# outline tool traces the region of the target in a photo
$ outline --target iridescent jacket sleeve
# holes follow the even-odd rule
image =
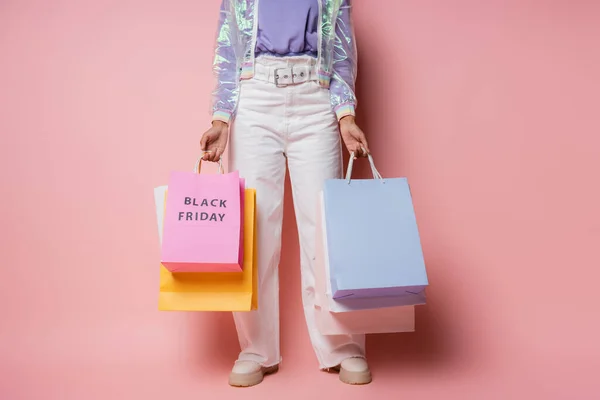
[[[354,115],[357,102],[355,94],[355,85],[357,70],[357,52],[352,17],[352,9],[351,0],[343,0],[337,17],[333,61],[333,72],[330,90],[332,107],[337,116],[338,120],[345,116]]]
[[[239,88],[239,76],[238,57],[236,57],[235,15],[232,11],[231,0],[222,0],[215,49],[213,64],[213,72],[216,79],[216,87],[213,91],[212,110],[213,120],[219,120],[228,123],[236,110],[238,100]]]

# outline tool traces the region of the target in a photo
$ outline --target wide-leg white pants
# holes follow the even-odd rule
[[[280,260],[286,164],[289,168],[301,251],[302,298],[309,335],[321,368],[329,368],[339,365],[346,357],[364,357],[365,335],[322,336],[317,330],[314,311],[315,289],[314,261],[317,197],[325,180],[342,176],[342,161],[340,139],[336,117],[331,108],[328,90],[311,81],[292,86],[280,87],[261,79],[278,68],[311,64],[310,58],[303,57],[285,58],[262,58],[257,59],[257,77],[242,82],[237,114],[232,124],[230,143],[230,170],[239,170],[247,186],[257,190],[259,301],[258,311],[233,313],[241,347],[240,360],[254,361],[266,367],[280,364],[279,282],[278,269]]]

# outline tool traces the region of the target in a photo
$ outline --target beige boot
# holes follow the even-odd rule
[[[339,367],[339,379],[346,384],[355,385],[362,385],[371,383],[372,379],[371,373],[368,364],[364,358],[353,357],[344,360]]]
[[[251,361],[237,361],[235,364],[229,377],[229,385],[236,387],[248,387],[256,385],[262,382],[265,375],[271,374],[277,372],[280,366],[276,365],[271,367],[263,367],[258,363]]]

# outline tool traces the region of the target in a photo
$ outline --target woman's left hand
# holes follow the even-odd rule
[[[354,153],[355,158],[362,157],[366,157],[370,152],[365,134],[356,124],[354,116],[346,116],[341,119],[339,123],[341,136],[347,149],[350,153]]]

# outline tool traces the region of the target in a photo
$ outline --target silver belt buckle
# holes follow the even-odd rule
[[[277,87],[285,87],[294,83],[293,74],[293,68],[279,68],[274,70],[274,81]]]
[[[275,69],[274,74],[274,80],[277,87],[285,87],[291,85],[307,82],[309,79],[309,75],[310,71],[308,66],[301,65],[293,67],[285,68],[281,68]]]

